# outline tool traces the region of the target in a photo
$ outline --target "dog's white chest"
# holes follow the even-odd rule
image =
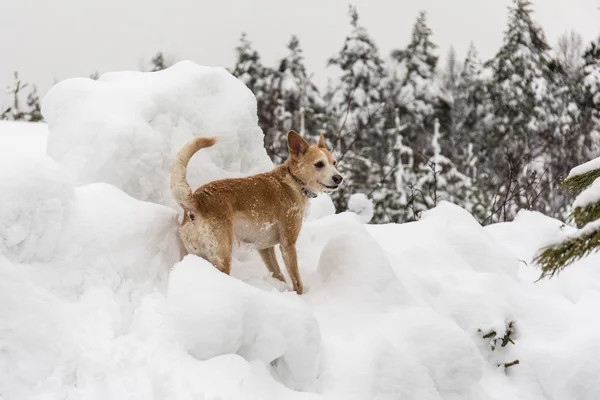
[[[279,227],[276,222],[259,224],[244,220],[239,220],[234,223],[234,233],[237,242],[246,246],[256,249],[263,249],[272,247],[278,244],[280,239],[279,232]]]

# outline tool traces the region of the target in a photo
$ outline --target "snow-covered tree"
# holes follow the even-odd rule
[[[38,122],[43,119],[41,113],[40,100],[37,94],[37,89],[35,85],[32,88],[31,92],[27,95],[26,101],[27,109],[23,104],[22,97],[24,90],[30,85],[22,82],[17,72],[14,72],[14,83],[7,87],[6,91],[12,98],[12,105],[8,107],[0,113],[0,120],[8,120]]]
[[[582,75],[576,86],[583,89],[578,103],[582,114],[581,119],[582,128],[584,147],[587,158],[593,158],[600,154],[600,37],[594,42],[592,42],[586,50],[583,59],[584,63]]]
[[[252,47],[252,43],[248,38],[246,33],[241,33],[240,42],[236,48],[236,63],[231,73],[244,83],[255,95],[257,103],[257,113],[260,126],[265,136],[265,146],[271,158],[275,159],[277,157],[271,151],[270,146],[273,142],[272,136],[279,119],[281,119],[281,99],[278,93],[279,76],[277,72],[264,66],[261,61],[258,52]]]
[[[257,89],[262,89],[261,81],[264,77],[265,73],[265,68],[261,62],[258,52],[252,47],[252,43],[248,38],[247,34],[245,32],[241,35],[239,44],[235,49],[237,58],[236,63],[231,73],[240,80],[256,95],[258,91]]]
[[[169,66],[166,61],[163,53],[159,51],[153,58],[152,56],[151,62],[150,71],[154,72],[166,69]]]
[[[561,186],[571,192],[579,194],[574,203],[570,216],[571,221],[575,223],[578,229],[575,233],[569,234],[560,242],[541,249],[535,260],[542,268],[542,278],[554,276],[575,261],[592,253],[600,250],[600,157],[571,170],[567,178],[562,182]]]
[[[392,56],[398,63],[397,73],[399,80],[395,90],[396,104],[400,111],[402,123],[407,125],[405,136],[408,145],[415,149],[422,151],[427,148],[429,133],[433,128],[433,122],[435,118],[439,118],[442,125],[447,127],[449,115],[449,105],[442,91],[441,83],[436,74],[436,69],[438,58],[434,53],[437,46],[431,41],[432,31],[428,26],[426,12],[421,11],[414,25],[410,42],[405,49],[392,51]],[[420,159],[419,163],[425,161]]]
[[[44,120],[41,111],[41,106],[39,96],[37,93],[37,87],[34,85],[31,92],[28,95],[27,99],[27,103],[28,109],[25,114],[25,120],[32,122],[38,122]]]
[[[556,100],[557,86],[555,64],[549,53],[549,48],[542,30],[532,19],[531,3],[526,0],[513,0],[513,4],[510,8],[508,26],[501,49],[488,64],[494,75],[489,86],[493,122],[481,137],[479,144],[486,162],[486,166],[490,175],[507,172],[490,180],[491,185],[490,190],[495,190],[498,198],[503,204],[498,210],[498,218],[510,219],[519,208],[535,208],[545,211],[550,211],[539,191],[547,187],[555,178],[554,171],[549,169],[550,158],[547,149],[556,143],[557,137],[558,116],[560,107]]]
[[[348,183],[333,196],[338,210],[345,210],[349,195],[356,192],[371,193],[371,197],[376,204],[386,198],[385,192],[393,189],[394,176],[388,172],[395,166],[391,155],[396,138],[387,135],[387,130],[383,129],[384,121],[383,115],[385,99],[382,86],[386,73],[378,49],[364,27],[359,24],[357,10],[350,6],[351,31],[345,40],[343,48],[336,56],[329,60],[329,65],[340,67],[342,73],[339,84],[329,95],[331,120],[330,133],[338,159],[340,170],[344,173]],[[376,212],[373,222],[380,222],[385,218]]]
[[[435,207],[439,201],[444,200],[460,205],[467,209],[472,208],[469,197],[472,184],[470,178],[458,170],[452,161],[442,153],[440,125],[437,119],[434,122],[434,128],[429,151],[430,157],[428,157],[426,163],[420,164],[417,173],[417,179],[413,189],[414,191],[414,197],[411,206],[417,214],[425,210]]]
[[[307,73],[304,63],[304,59],[298,38],[296,36],[292,36],[287,46],[288,50],[287,56],[280,61],[278,69],[272,72],[274,83],[267,94],[277,105],[275,112],[275,125],[271,127],[271,131],[266,139],[266,146],[269,154],[275,162],[282,162],[287,156],[287,132],[292,129],[298,131],[305,137],[318,137],[323,127],[324,113],[324,102],[320,95],[318,90]]]

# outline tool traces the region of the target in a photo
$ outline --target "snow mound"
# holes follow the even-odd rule
[[[334,236],[327,243],[321,254],[318,269],[320,276],[324,283],[320,290],[342,302],[346,305],[363,306],[367,303],[378,302],[384,307],[392,305],[405,303],[409,298],[408,294],[398,280],[390,264],[382,250],[374,240],[366,234],[350,233],[342,233]]]
[[[255,98],[249,89],[223,68],[202,67],[186,60],[162,71],[146,73],[138,72],[116,72],[103,74],[98,81],[84,78],[76,78],[63,81],[52,88],[43,100],[42,111],[50,130],[47,149],[49,155],[68,171],[74,173],[76,185],[99,182],[110,183],[136,199],[174,206],[168,187],[170,169],[173,159],[184,144],[196,136],[215,136],[221,139],[213,148],[203,150],[191,160],[188,172],[188,180],[193,188],[212,180],[253,174],[271,169],[272,165],[263,147],[263,135],[258,125]]]
[[[13,261],[26,262],[49,259],[57,246],[59,236],[66,223],[65,219],[73,197],[73,187],[71,182],[56,163],[49,158],[44,156],[22,155],[18,156],[2,151],[0,155],[0,220],[0,252]]]
[[[311,198],[308,214],[305,218],[306,221],[311,221],[315,220],[331,215],[335,214],[336,210],[331,197],[327,194],[320,194],[316,198],[312,199]]]
[[[12,154],[21,153],[41,155],[46,155],[46,139],[48,135],[48,128],[46,123],[38,122],[8,121],[0,120],[0,138],[2,145],[0,148],[0,152],[4,152]]]
[[[348,210],[357,214],[360,218],[363,223],[369,223],[374,215],[374,209],[372,200],[367,197],[364,193],[356,193],[351,195],[348,202]]]
[[[259,360],[266,365],[272,365],[279,378],[291,389],[309,391],[315,389],[319,364],[320,336],[318,323],[306,305],[295,294],[284,295],[264,292],[247,285],[218,271],[209,262],[194,256],[186,256],[182,262],[176,265],[170,276],[168,301],[173,325],[179,340],[194,357],[204,360],[223,354],[233,353],[241,355],[249,361]]]

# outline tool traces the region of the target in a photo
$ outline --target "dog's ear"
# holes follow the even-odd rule
[[[288,149],[290,154],[296,156],[305,154],[309,147],[310,146],[307,141],[303,138],[296,132],[292,130],[288,132]]]
[[[325,142],[324,135],[325,134],[321,133],[317,144],[317,147],[325,149],[327,149]]]

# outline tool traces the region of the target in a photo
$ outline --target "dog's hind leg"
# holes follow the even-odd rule
[[[202,224],[198,225],[197,229],[201,238],[199,242],[203,245],[199,252],[201,256],[207,260],[220,271],[229,275],[231,268],[233,242],[234,236],[232,223],[224,219],[219,219],[218,222],[212,221],[206,221]]]
[[[263,261],[267,268],[272,274],[273,277],[285,283],[285,279],[281,271],[279,265],[277,261],[274,246],[266,249],[259,249],[258,251]]]

